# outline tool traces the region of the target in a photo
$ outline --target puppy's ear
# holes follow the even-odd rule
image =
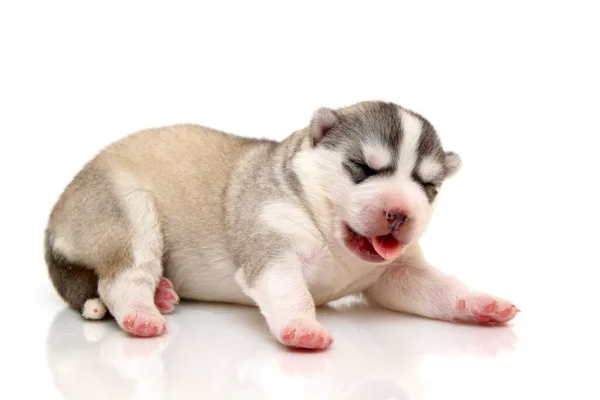
[[[444,163],[445,177],[446,179],[450,178],[456,175],[459,171],[462,165],[462,160],[460,156],[456,153],[452,152],[445,152],[445,158]]]
[[[335,125],[338,120],[338,116],[332,109],[326,108],[318,108],[313,114],[310,124],[310,135],[313,146],[316,146],[326,135],[331,128]]]

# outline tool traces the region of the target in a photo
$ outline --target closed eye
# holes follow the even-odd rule
[[[349,161],[352,165],[358,169],[360,169],[363,174],[367,176],[371,176],[377,174],[378,171],[370,167],[370,166],[363,162],[358,160],[349,160]]]
[[[416,174],[413,174],[413,179],[422,187],[426,194],[429,200],[432,201],[437,195],[439,191],[439,185],[433,182],[428,182],[424,181],[421,177]]]
[[[354,159],[349,159],[342,164],[346,170],[354,183],[358,184],[364,181],[368,178],[376,175],[380,173],[380,170],[376,170],[372,168],[362,160]]]

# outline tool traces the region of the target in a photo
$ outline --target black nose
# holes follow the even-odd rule
[[[406,223],[408,218],[404,213],[398,212],[393,212],[389,211],[391,212],[386,212],[386,218],[389,222],[392,230],[396,230],[400,227],[399,226]]]

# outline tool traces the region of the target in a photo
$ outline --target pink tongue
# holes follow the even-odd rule
[[[402,245],[396,240],[390,236],[377,236],[379,237],[367,238],[375,250],[380,256],[386,260],[390,260],[398,257],[402,249]]]

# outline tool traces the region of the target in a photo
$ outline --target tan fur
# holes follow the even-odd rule
[[[171,276],[181,295],[193,293],[194,288],[186,277],[186,272],[174,273],[162,269],[189,255],[189,249],[200,249],[206,260],[225,254],[227,249],[210,239],[224,233],[224,193],[237,160],[251,148],[268,142],[236,137],[196,125],[176,125],[142,131],[128,136],[106,147],[77,174],[62,194],[51,212],[47,230],[46,257],[51,278],[60,295],[73,307],[81,312],[84,306],[83,302],[92,295],[97,296],[98,280],[110,283],[114,276],[134,265],[133,227],[127,216],[125,200],[140,191],[148,193],[156,212],[161,236],[155,249],[157,260],[137,260],[142,263],[159,263],[163,275]],[[159,276],[152,276],[150,282],[156,282]],[[92,271],[96,279],[89,275],[86,269]],[[227,271],[232,277],[234,271]]]
[[[51,213],[49,226],[55,246],[68,261],[81,264],[96,271],[99,276],[112,276],[121,269],[131,264],[132,258],[128,244],[129,240],[127,224],[112,191],[111,183],[107,178],[105,171],[96,159],[86,165],[67,187],[55,206]]]
[[[152,192],[163,230],[170,246],[185,246],[189,236],[189,226],[201,227],[203,231],[223,232],[223,199],[222,195],[236,161],[255,141],[238,139],[203,127],[191,125],[180,125],[143,131],[129,136],[109,146],[83,168],[66,189],[51,213],[50,224],[55,238],[59,237],[77,250],[73,253],[64,255],[71,260],[82,263],[97,270],[100,275],[112,275],[132,262],[128,241],[129,237],[127,224],[116,202],[113,177],[116,171],[125,172],[136,178],[136,185],[130,187],[130,191],[145,190]],[[201,191],[190,189],[200,187]]]

